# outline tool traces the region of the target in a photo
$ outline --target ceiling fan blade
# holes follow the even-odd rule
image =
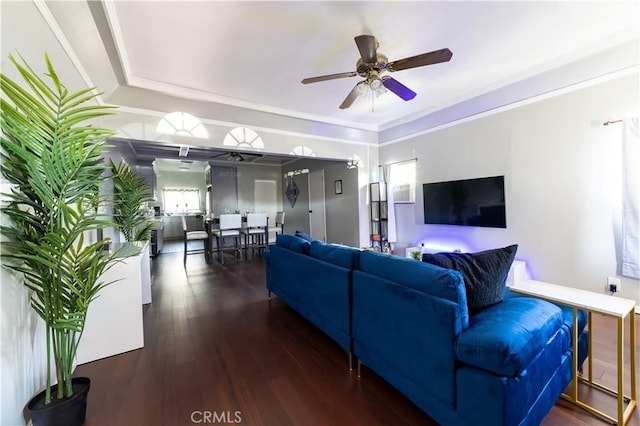
[[[306,84],[318,82],[335,79],[351,77],[355,76],[358,74],[355,72],[346,72],[342,73],[339,73],[321,76],[309,78],[306,78],[302,80],[302,84]]]
[[[359,35],[354,38],[362,59],[365,64],[377,62],[376,43],[375,37],[370,35]]]
[[[357,84],[354,87],[342,103],[339,108],[342,109],[346,109],[350,107],[360,94],[360,90],[359,86],[363,83],[361,82]]]
[[[434,64],[449,61],[452,56],[452,52],[447,48],[438,50],[402,59],[394,61],[388,63],[386,69],[391,72]]]
[[[408,101],[416,97],[416,93],[398,81],[393,78],[389,76],[382,76],[381,79],[384,86],[390,91],[394,93],[405,101]]]

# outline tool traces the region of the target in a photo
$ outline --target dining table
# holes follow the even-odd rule
[[[220,222],[220,215],[208,215],[204,217],[205,221],[205,229],[209,236],[209,259],[213,259],[213,253],[217,251],[217,247],[213,247],[213,241],[212,234],[213,230],[218,229]],[[261,237],[265,238],[257,243],[265,247],[268,243],[269,239],[268,229],[268,225],[265,228],[264,235]],[[243,226],[247,221],[247,215],[242,213],[241,219]],[[248,250],[248,243],[246,239],[243,247],[242,240],[240,245],[246,250]],[[241,233],[245,226],[239,229]],[[266,222],[268,223],[268,217]]]

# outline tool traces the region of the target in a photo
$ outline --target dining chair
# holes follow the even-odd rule
[[[270,230],[269,237],[269,244],[274,244],[277,234],[284,234],[284,225],[285,211],[277,211],[275,218],[275,225],[274,229]]]
[[[241,261],[242,260],[241,239],[242,218],[241,214],[221,214],[219,222],[219,228],[212,231],[212,235],[216,238],[216,243],[219,261],[222,264],[224,264],[224,250],[234,250],[238,255]],[[233,237],[235,242],[234,247],[225,248],[224,241],[225,237]]]
[[[183,264],[186,266],[187,255],[192,254],[205,253],[205,259],[208,263],[209,259],[209,236],[208,232],[202,229],[194,230],[189,230],[187,224],[185,216],[181,216],[184,238],[184,249]],[[203,249],[197,249],[189,248],[189,241],[203,241]],[[196,218],[202,219],[202,217],[198,217]]]
[[[248,253],[250,243],[252,251],[266,248],[268,241],[268,218],[266,213],[248,213],[247,216],[246,227],[243,227],[242,232],[244,238],[245,252]]]
[[[283,234],[284,232],[284,227],[285,213],[284,211],[280,211],[276,213],[275,222],[276,232],[276,236],[278,233]],[[279,232],[278,230],[279,227]]]

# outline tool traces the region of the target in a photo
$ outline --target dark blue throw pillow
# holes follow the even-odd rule
[[[466,292],[468,309],[471,314],[476,313],[489,306],[502,301],[505,287],[506,279],[517,250],[517,244],[502,248],[473,253],[451,253],[423,254],[422,261],[438,266],[459,271],[463,276]]]
[[[311,236],[310,236],[306,233],[302,231],[296,230],[295,235],[296,236],[304,239],[309,242],[312,242],[313,240]]]

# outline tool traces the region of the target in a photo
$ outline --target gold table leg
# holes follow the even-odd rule
[[[630,335],[630,340],[629,344],[630,350],[630,373],[631,375],[630,380],[631,390],[630,394],[631,396],[626,409],[623,414],[623,425],[627,422],[636,406],[637,402],[636,357],[636,344],[635,340],[636,334],[636,319],[634,310],[632,310],[629,315],[630,319],[629,329]]]
[[[592,355],[593,339],[592,315],[591,310],[588,313],[588,336],[587,334],[588,340],[588,377],[589,383],[593,383],[593,359]]]
[[[575,307],[573,307],[572,330],[572,340],[573,348],[572,365],[573,363],[572,370],[573,374],[572,387],[573,401],[576,402],[578,401],[578,360],[579,356],[578,345],[578,309]]]
[[[563,398],[581,407],[614,425],[624,426],[628,421],[637,403],[635,324],[635,315],[633,311],[628,315],[630,319],[629,329],[630,335],[630,360],[631,366],[630,371],[631,375],[630,379],[631,389],[630,397],[624,394],[624,323],[625,317],[616,317],[618,339],[617,346],[617,389],[613,389],[593,381],[592,352],[593,331],[592,322],[592,313],[588,311],[588,338],[589,342],[588,355],[588,378],[578,377],[578,360],[579,356],[578,345],[578,339],[577,308],[573,308],[573,328],[572,339],[574,350],[572,367],[573,371],[572,395],[562,394]],[[578,395],[578,381],[603,391],[617,399],[617,416],[613,417],[579,400]]]
[[[620,425],[624,424],[624,376],[624,318],[618,318],[618,363],[617,365],[618,369],[618,391],[617,398],[618,424]]]

